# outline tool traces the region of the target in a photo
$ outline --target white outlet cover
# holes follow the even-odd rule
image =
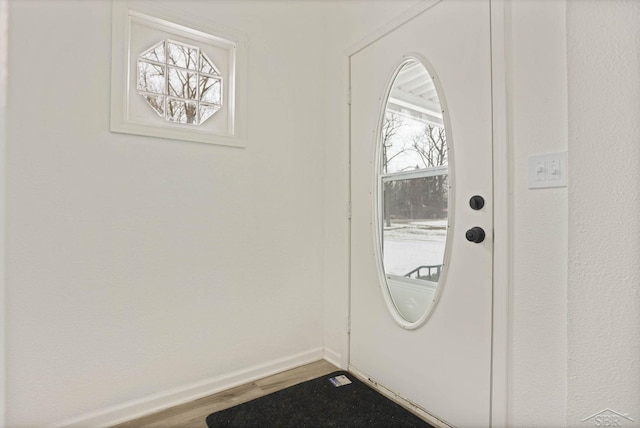
[[[532,189],[567,187],[568,183],[568,172],[567,151],[563,152],[542,154],[533,154],[528,156],[528,181],[530,190]]]

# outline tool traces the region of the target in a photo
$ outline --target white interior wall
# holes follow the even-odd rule
[[[567,11],[567,31],[570,173],[569,216],[568,363],[567,425],[575,426],[588,417],[607,408],[629,416],[634,422],[619,417],[620,426],[640,426],[640,238],[640,58],[640,3],[632,1],[590,2],[569,0]],[[593,419],[587,422],[592,426],[598,421]]]
[[[6,170],[7,194],[6,320],[8,402],[6,420],[8,426],[44,425],[121,406],[250,369],[257,373],[322,357],[323,334],[322,309],[323,260],[324,26],[320,4],[264,1],[166,2],[164,6],[245,32],[249,38],[249,108],[247,148],[243,149],[109,133],[111,26],[110,1],[24,0],[10,2],[9,73]]]
[[[528,0],[509,2],[508,7],[507,60],[509,132],[511,159],[511,315],[508,424],[512,426],[535,426],[546,427],[561,426],[565,420],[566,394],[567,208],[567,188],[529,190],[527,157],[531,154],[567,151],[567,94],[565,1]]]

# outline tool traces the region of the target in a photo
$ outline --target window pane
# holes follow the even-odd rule
[[[138,61],[138,81],[137,88],[142,91],[164,94],[165,90],[165,74],[164,67],[142,61]]]
[[[188,46],[169,42],[167,42],[167,63],[170,65],[174,65],[178,67],[189,69],[197,70],[199,51],[197,47]]]
[[[199,124],[201,124],[214,114],[220,109],[220,105],[209,105],[200,103],[199,108]]]
[[[140,94],[152,108],[168,121],[178,123],[201,124],[221,109],[223,99],[222,86],[222,78],[211,61],[198,47],[165,40],[154,45],[139,55],[138,60],[138,71],[137,88]],[[161,65],[154,63],[164,61]]]
[[[200,98],[201,101],[210,103],[221,104],[221,82],[219,79],[200,75],[200,89],[201,93]]]
[[[164,117],[164,96],[158,95],[151,95],[145,94],[144,97],[148,104],[162,117]]]
[[[171,95],[187,99],[197,99],[197,74],[173,68],[169,68],[169,95]]]
[[[382,131],[382,170],[383,174],[448,165],[448,152],[444,127],[392,111],[387,109],[385,116]]]
[[[383,159],[383,173],[388,173],[447,165],[447,150],[442,110],[436,88],[430,73],[419,61],[413,61],[405,64],[395,78],[387,101],[382,129]]]
[[[443,112],[431,73],[421,61],[411,58],[404,61],[397,70],[387,97],[379,134],[380,161],[378,167],[381,190],[378,216],[381,235],[380,257],[383,267],[386,291],[393,302],[396,313],[405,321],[414,322],[424,319],[431,310],[440,286],[445,257],[448,226],[448,199],[449,195],[448,176],[448,149]]]
[[[195,102],[185,101],[183,100],[169,99],[167,103],[167,115],[166,113],[167,120],[179,123],[190,124],[197,124],[196,119],[197,106]]]
[[[165,61],[165,42],[160,42],[140,55],[140,59],[146,59],[157,62],[164,63]]]
[[[200,56],[200,71],[203,73],[214,75],[219,75],[218,71],[216,69],[213,65],[213,64],[208,58],[205,54],[201,53]]]
[[[448,201],[448,184],[447,175],[436,176],[392,181],[383,184],[383,261],[386,274],[391,275],[437,282],[443,261],[447,231]]]

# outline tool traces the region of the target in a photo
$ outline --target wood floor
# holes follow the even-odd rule
[[[328,374],[339,369],[326,361],[322,360],[274,375],[209,396],[153,414],[121,424],[115,426],[119,428],[164,427],[206,427],[205,418],[211,413],[225,409],[294,385],[309,380]]]

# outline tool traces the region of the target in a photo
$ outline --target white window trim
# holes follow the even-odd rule
[[[200,21],[181,10],[174,10],[156,4],[113,0],[112,5],[112,54],[111,87],[111,112],[110,131],[115,132],[212,144],[240,147],[246,147],[247,95],[247,37],[239,31]],[[130,84],[131,63],[137,63],[139,52],[131,52],[130,46],[131,22],[142,22],[146,25],[166,30],[188,34],[189,38],[206,42],[212,41],[229,49],[231,57],[230,75],[225,79],[229,95],[225,102],[225,106],[228,110],[228,132],[216,133],[208,129],[168,122],[164,123],[141,122],[132,119],[129,114],[130,98],[139,96],[135,86]]]

